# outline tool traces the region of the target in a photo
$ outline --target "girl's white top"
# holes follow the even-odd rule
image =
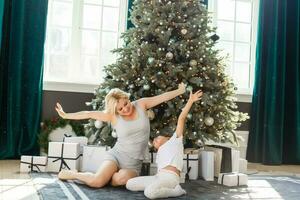
[[[162,145],[160,147],[158,150],[156,160],[157,166],[159,171],[165,167],[170,165],[175,167],[180,171],[182,171],[183,165],[183,137],[177,137],[176,131],[171,138],[166,142]]]

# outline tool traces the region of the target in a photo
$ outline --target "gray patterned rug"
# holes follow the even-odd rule
[[[249,178],[248,186],[238,187],[232,187],[230,188],[225,186],[219,185],[214,181],[209,182],[201,180],[191,181],[186,182],[181,186],[187,191],[187,195],[174,198],[171,199],[187,199],[191,200],[202,199],[208,200],[217,199],[258,199],[262,200],[279,199],[283,199],[300,200],[300,179],[295,177],[287,176],[250,175]],[[61,181],[57,179],[56,175],[47,173],[32,173],[31,176],[35,186],[41,199],[48,200],[82,199],[87,200],[123,200],[127,199],[134,200],[139,200],[146,199],[143,192],[132,192],[123,187],[113,187],[109,186],[99,189],[94,189],[72,181]]]

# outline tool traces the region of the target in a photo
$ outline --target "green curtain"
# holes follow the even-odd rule
[[[4,0],[4,7],[2,35],[0,63],[0,155],[0,159],[11,158],[17,158],[21,155],[29,154],[34,155],[39,154],[39,149],[37,143],[37,135],[39,131],[41,108],[42,93],[43,61],[43,54],[45,35],[47,11],[48,4],[47,0]]]
[[[134,27],[134,26],[129,18],[130,18],[130,14],[132,6],[133,6],[133,1],[135,0],[128,0],[128,5],[127,20],[127,29]]]
[[[4,5],[4,1],[2,0],[0,2],[0,53],[1,51],[1,45],[2,31],[2,20],[3,22],[2,18],[3,19]]]
[[[291,1],[273,0],[271,1],[260,1],[256,63],[255,80],[252,103],[251,123],[247,153],[247,159],[251,162],[259,162],[265,164],[300,164],[300,62],[299,42],[300,34],[300,1]]]

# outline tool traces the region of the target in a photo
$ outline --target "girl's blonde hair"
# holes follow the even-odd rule
[[[130,94],[123,91],[117,88],[113,88],[115,89],[111,89],[107,95],[106,94],[105,101],[105,110],[107,113],[114,114],[114,116],[117,112],[116,111],[117,104],[120,99],[129,99],[130,95]]]

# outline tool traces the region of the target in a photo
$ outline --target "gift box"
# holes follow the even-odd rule
[[[228,147],[213,145],[214,146],[209,146],[214,148],[221,149],[222,151],[222,155],[219,150],[219,153],[216,149],[212,149],[215,153],[216,157],[217,155],[216,159],[218,159],[218,161],[216,161],[217,166],[215,169],[215,176],[218,176],[219,172],[218,170],[220,165],[219,166],[219,161],[220,153],[221,155],[221,162],[220,173],[224,173],[237,172],[239,171],[239,163],[240,153],[238,150]],[[205,149],[208,149],[208,147],[205,147]]]
[[[184,159],[183,157],[184,162],[183,167],[183,172],[186,173],[186,179],[189,180],[189,179],[194,180],[198,179],[199,165],[199,156],[200,150],[185,150],[184,155]]]
[[[158,170],[157,168],[157,164],[155,163],[143,162],[141,172],[141,174],[139,175],[144,176],[151,176],[156,175]]]
[[[218,177],[221,172],[221,168],[222,156],[222,149],[220,148],[213,147],[209,146],[205,146],[204,149],[206,151],[210,151],[214,152],[214,177]]]
[[[46,172],[47,158],[46,156],[27,156],[23,155],[25,156],[21,156],[20,165],[20,171],[21,173],[28,172]]]
[[[64,142],[71,143],[79,143],[80,147],[80,153],[81,157],[79,159],[79,171],[83,170],[82,169],[82,164],[83,160],[82,159],[83,151],[83,147],[87,145],[88,141],[88,138],[83,136],[73,137],[65,135],[65,136],[63,140]]]
[[[204,180],[209,181],[213,181],[214,179],[214,152],[212,151],[206,151],[204,150],[200,152],[199,159],[200,160],[199,165],[199,177],[202,177]]]
[[[80,150],[80,145],[77,143],[56,142],[55,142],[49,142],[48,153],[47,171],[50,172],[58,172],[64,169],[74,170],[78,170],[79,166]]]
[[[245,159],[240,158],[239,161],[239,173],[247,173],[247,169],[248,161]]]
[[[150,163],[156,163],[156,157],[157,153],[155,152],[149,152],[150,156]]]
[[[81,150],[83,153],[83,146],[86,146],[88,142],[88,138],[84,136],[73,137],[65,135],[64,140],[63,138],[63,142],[70,143],[79,143],[80,145]]]
[[[151,163],[150,166],[149,175],[152,176],[157,174],[158,169],[157,168],[157,164],[155,163]]]
[[[222,173],[239,172],[239,161],[240,157],[239,151],[232,148],[222,147],[223,150],[222,155],[221,172]]]
[[[150,173],[150,162],[143,162],[142,164],[141,173],[140,171],[140,176],[148,176]]]
[[[248,181],[248,176],[246,174],[240,173],[221,173],[218,178],[218,183],[223,185],[232,187],[233,186],[238,186],[247,185]]]
[[[82,171],[85,172],[91,172],[96,173],[101,164],[102,164],[104,156],[106,155],[107,150],[109,150],[109,147],[105,146],[101,146],[89,145],[88,146],[84,146],[83,149],[82,167]]]
[[[182,172],[180,174],[180,183],[185,183],[186,175],[186,173]]]

